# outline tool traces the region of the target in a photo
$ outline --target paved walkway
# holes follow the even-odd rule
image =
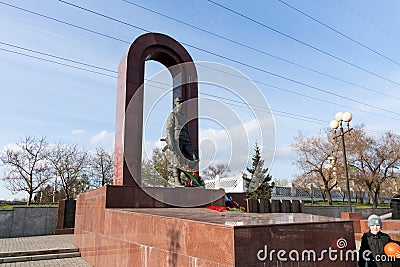
[[[54,267],[91,267],[91,265],[89,264],[81,258],[66,258],[64,259],[45,260],[33,261],[22,262],[12,263],[6,263],[0,264],[1,267]]]
[[[49,235],[45,236],[24,237],[16,238],[6,238],[0,239],[0,252],[9,252],[30,251],[51,249],[55,249],[76,248],[76,247],[73,243],[73,235]],[[0,264],[1,267],[27,267],[52,266],[69,267],[73,266],[80,267],[90,267],[91,265],[79,257],[74,258],[56,259],[22,262],[10,263],[6,263]]]

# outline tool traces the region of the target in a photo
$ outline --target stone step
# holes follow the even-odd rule
[[[76,248],[71,248],[69,249],[53,249],[45,250],[27,251],[5,252],[0,253],[0,264],[3,263],[21,262],[42,260],[57,259],[79,257],[81,256],[79,250]]]
[[[36,250],[20,251],[4,252],[0,252],[0,258],[11,257],[26,256],[35,255],[54,254],[68,253],[75,252],[79,252],[79,249],[77,248],[64,248],[60,249],[56,249]]]

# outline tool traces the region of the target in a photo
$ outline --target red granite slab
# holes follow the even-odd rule
[[[361,231],[361,226],[360,221],[362,218],[362,214],[358,212],[341,212],[341,218],[345,220],[349,220],[353,221],[353,226],[355,234],[356,233],[360,233]]]
[[[282,249],[288,250],[295,249],[315,249],[319,251],[330,246],[334,248],[339,238],[344,238],[347,243],[346,249],[354,249],[354,238],[352,222],[320,216],[297,213],[283,213],[273,214],[218,212],[209,210],[205,208],[106,208],[106,195],[107,189],[102,188],[80,195],[77,202],[77,212],[75,238],[75,243],[80,249],[83,258],[95,266],[143,266],[191,266],[195,267],[204,266],[232,267],[267,266],[273,263],[258,260],[257,253],[265,247],[277,250]],[[336,262],[322,261],[317,263],[322,265],[313,265],[309,262],[279,262],[279,266],[338,266]],[[355,266],[352,262],[339,264],[341,266]],[[100,222],[93,222],[94,218]]]

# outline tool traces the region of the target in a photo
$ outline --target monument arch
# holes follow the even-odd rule
[[[180,96],[184,101],[191,100],[190,109],[188,106],[184,111],[188,117],[193,118],[188,124],[191,135],[191,141],[195,149],[198,149],[198,104],[197,100],[198,96],[197,71],[190,55],[186,49],[178,42],[172,38],[166,35],[158,33],[147,33],[140,36],[133,42],[125,56],[121,60],[118,71],[116,123],[114,153],[114,185],[123,185],[140,186],[141,180],[142,147],[143,133],[143,90],[145,67],[145,61],[152,60],[156,61],[162,64],[167,68],[183,63],[184,69],[180,68],[173,68],[169,69],[173,82],[173,99]],[[129,169],[128,167],[127,158],[129,158]],[[130,106],[129,113],[127,107]],[[131,139],[127,143],[127,138]]]

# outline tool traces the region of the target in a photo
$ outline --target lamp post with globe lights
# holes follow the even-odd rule
[[[349,124],[352,119],[352,114],[349,112],[337,112],[335,116],[335,120],[330,121],[330,128],[334,129],[336,134],[336,129],[340,128],[339,129],[339,135],[334,136],[334,139],[341,137],[342,146],[343,150],[344,164],[345,169],[346,181],[348,200],[348,204],[349,212],[352,212],[352,210],[350,188],[348,169],[346,152],[345,148],[345,144],[344,135],[352,130],[352,129]],[[347,123],[347,129],[345,132],[343,128],[343,123]]]

